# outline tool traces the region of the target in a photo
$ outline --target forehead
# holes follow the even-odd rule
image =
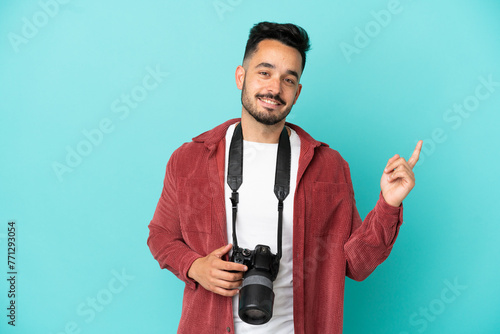
[[[301,73],[302,57],[298,50],[292,47],[286,45],[276,40],[267,39],[260,42],[259,43],[255,52],[249,59],[249,67],[252,68],[264,62],[274,65],[278,69],[285,71],[294,71],[299,74]]]

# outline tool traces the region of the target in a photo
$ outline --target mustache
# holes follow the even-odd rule
[[[257,94],[256,97],[258,98],[262,98],[271,99],[275,100],[284,105],[286,104],[281,98],[279,95],[265,94]]]

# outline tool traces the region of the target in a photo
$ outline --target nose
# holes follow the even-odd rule
[[[281,79],[276,77],[272,77],[268,82],[268,86],[267,88],[268,92],[274,95],[277,95],[281,93]]]

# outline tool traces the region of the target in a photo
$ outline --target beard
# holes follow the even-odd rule
[[[245,81],[242,88],[241,102],[245,110],[257,121],[265,125],[274,125],[280,122],[286,118],[290,112],[293,105],[286,107],[286,103],[283,101],[279,95],[265,94],[256,94],[254,100],[246,90]],[[277,101],[287,108],[280,112],[276,110],[264,108],[271,112],[269,113],[262,112],[258,110],[258,106],[255,100],[259,98],[264,98],[273,99]]]

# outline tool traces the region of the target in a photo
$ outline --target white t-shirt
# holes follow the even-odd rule
[[[243,141],[243,182],[239,190],[239,200],[236,224],[236,234],[239,247],[254,250],[255,246],[260,244],[269,246],[273,254],[277,254],[278,201],[274,193],[275,174],[278,144],[272,144]],[[285,334],[294,333],[293,318],[293,273],[292,269],[293,251],[293,207],[297,178],[300,149],[300,139],[294,130],[290,129],[291,159],[290,192],[284,202],[282,244],[282,255],[279,272],[277,278],[273,283],[273,290],[275,295],[272,319],[268,323],[261,325],[251,325],[244,322],[238,317],[239,295],[233,296],[233,315],[236,334],[250,333],[255,334],[262,333]],[[235,124],[229,127],[226,134],[225,177],[225,188],[228,241],[232,243],[232,205],[230,199],[231,190],[227,184],[227,169],[230,143],[235,129]]]

